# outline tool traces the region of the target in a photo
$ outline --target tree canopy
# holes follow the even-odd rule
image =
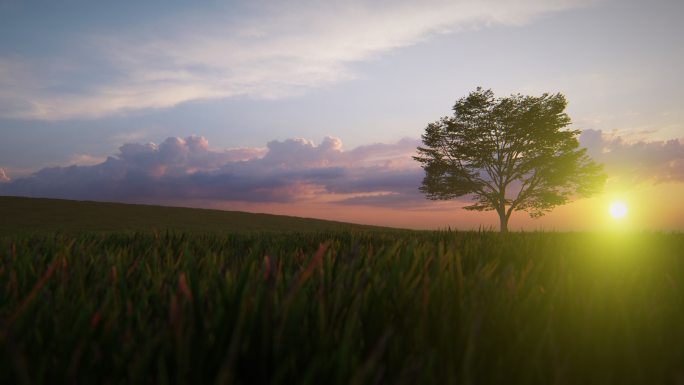
[[[492,91],[478,88],[467,96],[457,100],[453,107],[454,115],[428,124],[422,137],[423,144],[414,158],[423,165],[425,176],[420,189],[428,199],[447,200],[468,195],[476,201],[464,209],[481,211],[496,210],[500,218],[501,232],[507,231],[509,219],[513,211],[526,211],[533,217],[538,217],[575,198],[593,195],[602,189],[606,178],[602,167],[586,155],[586,149],[579,148],[577,137],[581,131],[566,129],[572,121],[564,111],[568,102],[562,94],[544,94],[538,97],[517,94],[496,99]]]

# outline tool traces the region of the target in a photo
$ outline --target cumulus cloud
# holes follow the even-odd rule
[[[597,161],[605,165],[607,173],[618,183],[629,184],[645,182],[655,183],[674,182],[684,182],[684,139],[673,139],[661,141],[647,141],[643,140],[631,142],[624,139],[620,136],[609,135],[599,130],[584,130],[580,137],[580,143],[588,149],[588,154]]]
[[[47,119],[93,118],[137,109],[166,108],[190,101],[235,97],[247,97],[265,99],[280,98],[302,93],[307,89],[336,83],[355,78],[351,64],[370,60],[391,50],[417,44],[439,34],[452,33],[462,29],[493,25],[520,25],[546,14],[574,8],[590,1],[564,0],[465,0],[457,1],[435,0],[419,2],[411,1],[352,1],[334,3],[310,1],[293,2],[247,3],[235,8],[226,5],[225,12],[201,13],[161,17],[148,26],[132,26],[114,36],[103,34],[93,37],[81,51],[97,60],[80,60],[71,57],[68,65],[56,67],[57,58],[44,58],[50,65],[39,65],[18,57],[0,57],[0,116],[25,119]],[[84,67],[86,62],[97,63],[97,68]],[[84,72],[97,75],[84,78]],[[65,86],[72,91],[63,92]]]
[[[411,157],[420,143],[419,139],[406,138],[394,143],[379,143],[345,150],[340,139],[328,136],[319,143],[299,138],[268,142],[265,148],[212,148],[205,137],[191,136],[185,138],[171,137],[159,143],[128,143],[121,146],[118,153],[97,164],[45,168],[27,177],[9,179],[0,168],[0,195],[12,195],[131,202],[171,202],[178,203],[194,201],[216,202],[291,203],[325,202],[329,204],[399,208],[405,209],[434,207],[418,191],[424,172]],[[580,141],[595,160],[604,164],[612,180],[622,183],[645,183],[684,182],[684,140],[626,142],[623,138],[588,129],[581,134]]]
[[[272,141],[267,144],[268,151],[262,160],[262,162],[271,166],[296,169],[304,167],[325,167],[340,162],[342,155],[342,144],[339,139],[331,137],[326,137],[320,145],[316,146],[312,141],[300,138],[292,139],[288,139],[282,142],[276,141]]]
[[[186,138],[170,137],[160,143],[128,143],[121,146],[118,153],[95,165],[75,165],[45,168],[28,177],[5,183],[0,188],[0,195],[13,195],[132,202],[152,202],[161,200],[178,202],[195,200],[257,202],[287,202],[324,200],[343,204],[365,203],[357,198],[375,196],[391,196],[393,201],[411,202],[422,201],[417,189],[422,177],[422,171],[415,162],[406,163],[414,153],[419,140],[405,139],[393,144],[376,144],[345,151],[339,138],[327,137],[318,145],[307,139],[291,139],[269,142],[266,148],[211,149],[205,137],[191,136]]]

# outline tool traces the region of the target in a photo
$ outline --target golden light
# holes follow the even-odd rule
[[[609,211],[611,216],[616,219],[620,219],[624,218],[627,214],[628,210],[626,204],[620,201],[616,201],[610,204]]]

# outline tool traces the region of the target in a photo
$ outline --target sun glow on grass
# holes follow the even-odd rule
[[[622,219],[626,217],[628,210],[627,206],[624,202],[618,201],[614,201],[616,202],[612,202],[609,208],[609,212],[612,218],[617,219]]]

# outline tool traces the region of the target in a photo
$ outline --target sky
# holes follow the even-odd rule
[[[559,207],[540,219],[531,219],[523,212],[514,213],[509,226],[513,230],[588,230],[614,228],[684,230],[684,100],[682,72],[684,66],[683,25],[684,4],[680,1],[555,0],[413,1],[123,1],[117,2],[0,0],[0,194],[157,204],[283,214],[389,226],[428,229],[497,227],[497,215],[462,210],[469,200],[429,201],[418,191],[424,172],[412,158],[427,124],[450,114],[454,102],[480,86],[492,89],[496,95],[564,93],[573,129],[583,130],[578,140],[593,158],[604,165],[609,177],[604,193]],[[629,217],[619,222],[608,217],[608,205],[616,199],[628,203]]]

